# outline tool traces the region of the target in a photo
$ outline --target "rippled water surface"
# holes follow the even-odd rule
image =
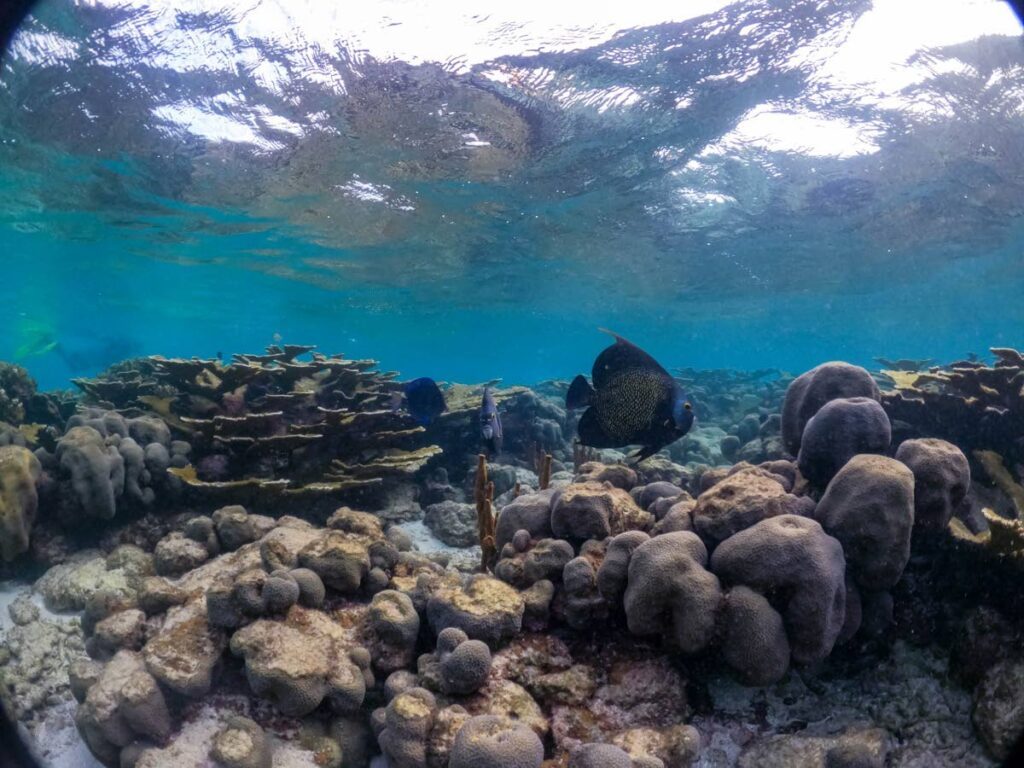
[[[867,363],[874,355],[952,358],[993,345],[1024,344],[1024,51],[1019,24],[1006,4],[987,0],[823,0],[783,3],[714,0],[575,5],[545,2],[353,3],[204,0],[44,0],[17,34],[0,75],[0,359],[17,359],[51,387],[135,353],[206,354],[262,347],[275,337],[380,358],[386,367],[452,379],[529,380],[584,371],[603,341],[593,329],[610,325],[672,365],[801,368],[831,357]]]

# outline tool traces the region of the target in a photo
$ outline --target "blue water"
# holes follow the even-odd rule
[[[530,382],[587,370],[609,327],[641,344],[668,366],[803,369],[828,358],[870,364],[875,356],[953,359],[994,346],[1024,346],[1024,50],[1020,25],[1006,5],[995,0],[637,3],[580,14],[536,4],[454,3],[430,11],[397,1],[349,10],[318,2],[191,0],[179,3],[45,0],[17,36],[0,76],[0,358],[25,364],[44,387],[58,387],[133,354],[202,355],[257,350],[278,339],[380,360],[383,368],[448,380]]]

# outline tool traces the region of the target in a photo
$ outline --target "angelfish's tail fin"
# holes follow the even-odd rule
[[[594,392],[593,388],[583,375],[577,375],[571,383],[566,396],[566,407],[571,410],[582,408],[591,404],[592,399]]]

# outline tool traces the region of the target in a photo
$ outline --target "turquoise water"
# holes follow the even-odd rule
[[[875,356],[950,359],[1024,342],[1024,54],[1020,24],[1000,2],[796,2],[780,7],[755,2],[639,3],[582,14],[536,5],[448,4],[429,13],[398,1],[349,10],[323,3],[134,2],[107,0],[78,4],[41,2],[17,36],[0,75],[0,358],[25,363],[45,387],[56,387],[133,354],[201,355],[258,349],[278,339],[380,360],[384,368],[449,380],[527,382],[588,370],[606,325],[636,341],[669,366],[804,369],[827,358],[869,364]]]

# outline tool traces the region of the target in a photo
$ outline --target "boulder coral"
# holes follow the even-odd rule
[[[728,585],[745,585],[780,603],[776,608],[783,617],[793,660],[800,663],[814,663],[828,656],[843,626],[845,615],[845,560],[840,542],[826,533],[817,521],[793,515],[783,515],[767,519],[730,537],[717,547],[711,558],[711,570]]]
[[[28,550],[31,532],[38,508],[37,484],[41,473],[41,466],[37,458],[26,448],[12,445],[0,447],[0,557],[7,562]]]
[[[62,477],[66,478],[70,491],[60,494],[63,516],[67,519],[80,515],[105,520],[112,519],[116,512],[116,503],[124,488],[124,460],[115,447],[106,444],[102,435],[90,426],[78,426],[70,429],[57,444],[56,461]]]
[[[449,768],[540,768],[544,758],[543,744],[535,733],[524,725],[501,717],[484,715],[470,718],[458,732],[451,750]]]
[[[551,514],[551,529],[556,537],[572,541],[599,540],[633,529],[649,530],[654,521],[653,516],[638,506],[630,494],[608,483],[587,482],[572,484],[563,489],[553,506]]]
[[[353,712],[361,705],[367,688],[373,685],[369,654],[361,647],[352,645],[342,627],[325,613],[293,605],[283,621],[260,619],[238,630],[231,638],[230,647],[233,654],[244,658],[247,679],[254,693],[267,698],[285,715],[302,716],[311,712],[326,698],[338,712]]]
[[[914,525],[923,528],[942,530],[947,526],[957,508],[965,498],[971,482],[970,466],[966,457],[958,447],[944,440],[929,438],[907,440],[901,443],[896,451],[895,458],[905,464],[914,475]]]
[[[249,718],[234,715],[229,717],[223,727],[219,730],[214,738],[210,756],[219,764],[225,768],[270,768],[272,761],[272,750],[264,730],[254,721]]]
[[[533,539],[552,538],[551,519],[552,503],[560,491],[549,489],[517,497],[501,509],[496,522],[495,531],[496,547],[500,553],[505,544],[509,543],[518,530],[527,530]]]
[[[780,680],[788,669],[791,652],[782,617],[762,594],[742,585],[736,585],[725,594],[720,627],[723,659],[737,672],[744,683],[757,686],[766,685]]]
[[[781,432],[784,448],[795,457],[799,452],[802,438],[807,422],[829,401],[839,398],[866,397],[878,402],[881,398],[879,387],[865,369],[842,362],[826,362],[808,371],[794,379],[787,388],[781,416]]]
[[[695,653],[705,648],[712,639],[722,596],[718,578],[706,569],[708,559],[707,550],[700,538],[691,532],[676,532],[655,537],[637,547],[629,560],[627,584],[623,598],[629,631],[638,635],[666,635],[682,653]]]
[[[866,397],[835,398],[825,404],[808,420],[802,436],[797,463],[802,474],[814,487],[823,488],[852,457],[858,454],[882,454],[888,449],[891,439],[891,427],[889,419],[881,405],[876,400]]]
[[[815,517],[827,533],[841,542],[847,564],[858,585],[869,590],[889,589],[898,581],[910,556],[911,534],[914,521],[914,475],[902,462],[882,456],[862,454],[852,458],[831,481],[815,511]]]
[[[797,508],[798,500],[788,493],[780,479],[765,470],[751,467],[726,476],[701,494],[690,512],[693,529],[703,540],[713,546],[736,533],[770,517],[793,512]]]

